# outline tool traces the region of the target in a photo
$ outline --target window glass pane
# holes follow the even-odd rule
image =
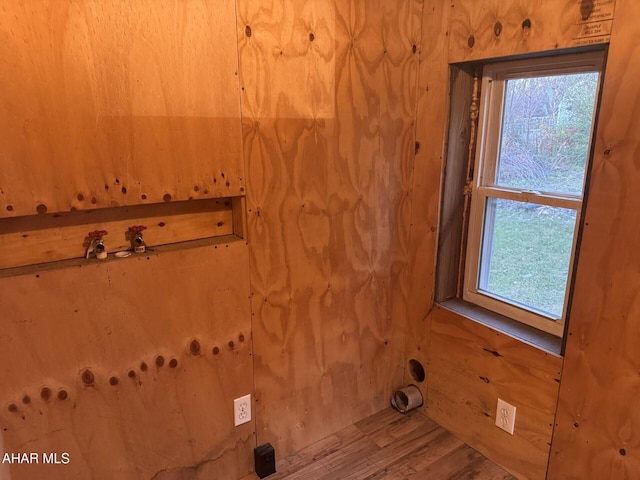
[[[589,152],[590,138],[598,80],[598,72],[515,79],[506,82],[502,130],[496,179],[496,184],[501,186],[534,190],[543,192],[582,195],[586,163]]]
[[[501,199],[487,198],[478,289],[512,303],[542,312],[553,319],[562,317],[576,221],[576,211],[557,207],[552,207]]]

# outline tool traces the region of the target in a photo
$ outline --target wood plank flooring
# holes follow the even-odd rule
[[[417,411],[403,415],[389,408],[340,431],[286,458],[277,459],[277,473],[266,478],[270,480],[393,480],[407,479],[452,480],[510,480],[516,478],[511,475]],[[257,480],[257,475],[250,475],[241,480]]]

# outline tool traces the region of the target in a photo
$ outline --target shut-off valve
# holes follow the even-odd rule
[[[142,232],[148,228],[142,225],[138,225],[136,226],[132,226],[128,229],[130,233],[132,246],[135,253],[141,253],[145,252],[146,246],[144,242],[143,236]]]
[[[89,259],[92,255],[96,258],[102,260],[107,258],[107,252],[106,247],[104,244],[103,237],[109,233],[105,230],[97,230],[95,231],[89,232],[90,243],[87,249],[86,254],[86,258]]]

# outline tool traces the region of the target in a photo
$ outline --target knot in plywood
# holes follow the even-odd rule
[[[81,375],[81,379],[84,385],[88,386],[92,386],[94,383],[95,379],[94,375],[89,369],[85,369],[82,373]]]
[[[502,32],[503,28],[502,22],[498,21],[494,24],[494,35],[497,37],[499,37]]]

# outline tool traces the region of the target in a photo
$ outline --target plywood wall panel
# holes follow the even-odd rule
[[[616,15],[606,69],[584,225],[569,326],[556,427],[548,478],[561,479],[637,478],[640,473],[640,417],[637,407],[640,391],[638,346],[640,342],[640,300],[638,287],[640,280],[640,253],[637,248],[640,220],[636,191],[640,176],[638,157],[640,150],[640,93],[637,80],[640,69],[640,27],[637,19],[640,14],[638,2],[617,0]]]
[[[0,147],[0,217],[67,211],[187,199],[241,195],[244,189],[235,23],[235,3],[231,0],[186,2],[151,0],[135,2],[108,0],[22,2],[15,0],[4,3],[0,13],[0,106],[0,129],[4,134]]]
[[[444,158],[444,146],[446,135],[448,110],[449,72],[447,57],[449,39],[448,30],[451,9],[447,3],[436,0],[427,0],[424,4],[424,12],[422,18],[415,143],[415,163],[412,190],[411,237],[409,249],[410,259],[408,273],[409,283],[408,296],[406,360],[413,359],[417,360],[428,369],[429,336],[430,328],[428,314],[433,306],[437,239],[437,233],[441,180]],[[423,395],[427,396],[427,384],[421,384]],[[405,375],[405,382],[415,382],[410,376]]]
[[[451,33],[449,59],[451,63],[482,59],[487,59],[592,45],[608,42],[610,36],[615,2],[614,0],[512,0],[508,1],[494,0],[459,0],[452,2]]]
[[[238,32],[243,94],[244,143],[248,182],[247,203],[252,272],[258,435],[258,442],[270,441],[283,456],[387,406],[390,395],[402,380],[406,294],[406,271],[413,147],[413,125],[421,1],[367,2],[302,1],[284,0],[261,5],[243,0],[238,3]]]
[[[69,465],[11,465],[12,480],[39,478],[61,479],[74,478],[113,479],[239,478],[251,470],[252,449],[255,445],[254,424],[233,427],[233,398],[252,392],[251,334],[248,283],[248,249],[244,241],[163,253],[121,262],[99,263],[0,279],[3,329],[0,333],[0,363],[13,366],[1,370],[0,426],[7,452],[69,453]]]
[[[428,383],[429,389],[427,412],[430,417],[473,447],[521,479],[545,479],[557,398],[562,361],[560,357],[542,351],[440,307],[433,312]],[[495,427],[496,408],[498,397],[517,407],[514,437]]]

